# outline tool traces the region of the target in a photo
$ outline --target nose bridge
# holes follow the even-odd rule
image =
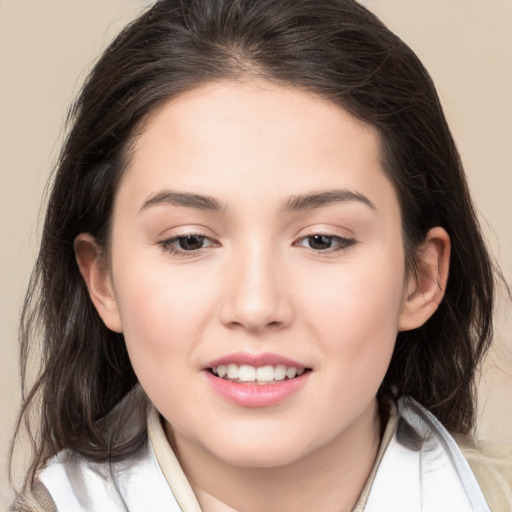
[[[222,306],[224,324],[242,326],[249,330],[258,330],[263,328],[283,326],[289,322],[291,317],[291,305],[288,300],[284,283],[284,271],[279,252],[274,245],[255,236],[250,238],[234,250],[232,255],[226,292]]]

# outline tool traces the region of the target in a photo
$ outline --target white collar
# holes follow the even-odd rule
[[[398,420],[396,430],[380,462],[364,511],[369,512],[409,512],[413,511],[430,512],[491,512],[468,464],[452,437],[434,416],[410,397],[402,397],[398,402]]]
[[[365,503],[361,502],[354,510],[368,512],[490,512],[474,476],[454,440],[434,416],[412,399],[406,397],[399,400],[396,427],[388,445],[382,447],[382,457],[374,469],[374,478]],[[199,504],[166,438],[156,409],[152,408],[148,419],[149,441],[138,453],[123,461],[108,463],[93,463],[68,450],[59,453],[40,474],[39,478],[51,495],[59,512],[131,511],[142,512],[200,512]]]

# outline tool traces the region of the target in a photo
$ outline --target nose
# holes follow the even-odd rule
[[[277,257],[270,248],[254,247],[250,249],[242,250],[229,263],[229,270],[226,276],[224,293],[221,300],[220,309],[221,322],[229,328],[240,328],[254,333],[272,330],[279,330],[289,325],[293,318],[293,310],[290,290],[285,281],[287,273]]]

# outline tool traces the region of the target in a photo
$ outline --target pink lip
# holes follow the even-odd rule
[[[268,365],[273,365],[273,366],[281,364],[290,367],[294,367],[298,369],[306,368],[305,366],[298,362],[280,355],[271,353],[267,353],[253,354],[245,352],[240,352],[227,355],[214,360],[210,362],[206,365],[206,368],[212,368],[221,365],[235,364],[240,365],[245,364],[257,367]]]
[[[206,370],[202,372],[205,376],[209,385],[219,394],[226,399],[238,406],[254,408],[271,406],[277,404],[296,392],[306,383],[311,372],[306,372],[300,376],[292,379],[280,381],[272,384],[250,384],[246,383],[242,384],[219,378]]]
[[[247,352],[240,352],[224,356],[209,362],[202,372],[213,390],[224,398],[238,406],[254,408],[272,406],[282,401],[299,390],[307,381],[311,372],[307,371],[300,376],[268,384],[261,384],[238,383],[217,377],[208,370],[214,367],[232,364],[241,365],[245,364],[257,367],[268,365],[283,365],[300,369],[305,369],[304,365],[299,362],[277,354],[269,353],[252,354]]]

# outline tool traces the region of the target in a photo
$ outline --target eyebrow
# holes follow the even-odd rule
[[[291,196],[284,204],[282,209],[286,212],[303,211],[319,208],[333,203],[357,201],[367,206],[373,210],[378,210],[373,202],[362,194],[344,189],[313,192],[308,194]],[[190,208],[206,211],[212,211],[217,212],[226,211],[227,207],[223,205],[216,199],[212,197],[193,193],[170,191],[166,190],[155,194],[149,197],[142,205],[139,211],[145,210],[153,206],[165,204]]]
[[[139,211],[145,210],[153,206],[164,204],[168,204],[172,205],[209,211],[224,211],[226,207],[214,198],[207,196],[191,193],[171,191],[163,191],[149,197],[142,205]]]
[[[309,210],[319,208],[333,203],[357,201],[367,206],[373,210],[378,210],[372,201],[362,194],[344,189],[332,190],[310,193],[311,194],[291,196],[285,204],[283,209],[288,212]]]

